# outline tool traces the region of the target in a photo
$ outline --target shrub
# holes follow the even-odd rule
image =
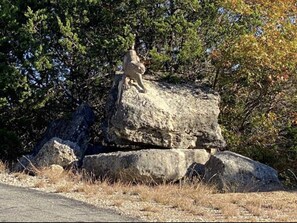
[[[21,155],[21,144],[19,139],[17,135],[13,132],[9,131],[5,129],[0,129],[0,143],[1,141],[0,150],[0,159],[3,160],[13,160],[17,158],[17,157]]]

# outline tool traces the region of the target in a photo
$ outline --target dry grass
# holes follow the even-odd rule
[[[183,215],[179,220],[190,221],[226,221],[230,222],[239,221],[281,221],[285,222],[290,221],[297,221],[297,192],[284,191],[265,193],[219,193],[213,188],[197,182],[193,183],[183,182],[179,184],[162,184],[154,186],[150,186],[143,184],[129,184],[121,182],[112,182],[106,179],[101,181],[83,177],[81,173],[70,171],[63,171],[53,168],[45,168],[37,170],[37,174],[38,181],[32,186],[38,188],[52,187],[54,192],[64,194],[71,194],[72,198],[84,198],[88,202],[100,207],[104,204],[111,208],[121,210],[125,213],[132,212],[137,216],[142,216],[143,220],[154,221],[166,221],[170,219],[174,221],[179,221],[178,215]],[[19,181],[26,180],[26,174],[22,173],[15,173],[14,175]],[[0,172],[6,170],[0,162]],[[129,205],[134,206],[128,210]]]
[[[59,184],[56,188],[56,191],[54,192],[59,193],[67,193],[71,192],[74,188],[74,182],[72,182],[64,181],[64,182]]]
[[[44,188],[48,185],[47,184],[45,180],[39,180],[41,181],[37,181],[34,185],[34,188]]]
[[[124,200],[120,199],[115,200],[113,202],[113,206],[119,207],[123,205],[124,204]]]
[[[62,180],[60,179],[67,180],[68,180],[69,176],[64,170],[47,167],[45,167],[36,172],[36,174],[38,177],[47,179],[49,182],[50,183],[55,184]]]
[[[144,206],[141,210],[140,208],[140,211],[147,212],[151,212],[155,213],[160,211],[154,206],[152,205],[148,205]]]
[[[0,173],[5,173],[7,169],[6,166],[6,164],[4,162],[0,161]]]
[[[29,177],[28,176],[26,173],[22,172],[17,172],[13,174],[15,178],[19,180],[20,181],[25,180]]]

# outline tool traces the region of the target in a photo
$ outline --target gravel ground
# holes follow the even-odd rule
[[[129,217],[134,217],[151,222],[204,222],[208,221],[229,222],[277,222],[290,222],[297,221],[297,192],[285,192],[287,191],[264,193],[212,194],[205,198],[209,199],[210,205],[204,205],[196,204],[196,209],[191,212],[191,209],[183,210],[174,206],[165,204],[161,202],[148,202],[140,197],[138,193],[116,192],[107,186],[97,187],[95,191],[86,185],[79,185],[79,183],[75,184],[76,189],[61,178],[58,183],[52,184],[48,182],[42,177],[32,176],[25,174],[14,174],[0,173],[0,182],[11,185],[32,188],[51,193],[58,193],[63,196],[82,201],[96,206],[101,208],[105,208],[117,211],[119,213]],[[67,189],[67,187],[72,187],[72,189]],[[84,187],[84,190],[78,189]]]
[[[184,212],[165,205],[161,205],[157,203],[143,202],[139,202],[137,198],[133,199],[134,198],[125,199],[125,196],[109,193],[104,191],[98,195],[94,196],[80,192],[60,192],[59,194],[66,197],[82,201],[96,206],[101,208],[105,208],[117,211],[121,214],[131,217],[139,218],[144,221],[157,222],[189,222],[206,221],[199,217]],[[0,182],[3,183],[15,186],[26,187],[51,193],[57,193],[57,189],[62,185],[60,184],[55,185],[51,184],[42,184],[42,187],[35,187],[40,183],[41,179],[40,178],[26,175],[13,175],[4,173],[0,173]]]

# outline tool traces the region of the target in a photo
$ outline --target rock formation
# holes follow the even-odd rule
[[[199,85],[175,85],[163,82],[145,81],[147,91],[145,94],[138,91],[137,87],[132,87],[121,92],[121,75],[116,77],[106,105],[106,115],[103,130],[107,144],[119,146],[119,149],[123,147],[130,151],[126,152],[120,151],[107,153],[103,153],[96,155],[88,155],[84,157],[82,168],[97,177],[104,177],[116,180],[152,183],[173,181],[177,181],[185,177],[190,167],[193,163],[198,163],[202,165],[208,160],[212,152],[219,148],[223,148],[225,145],[218,122],[220,96],[209,89]]]
[[[39,151],[35,157],[31,160],[33,164],[37,167],[47,167],[53,164],[55,164],[59,165],[63,167],[67,167],[74,162],[79,160],[80,159],[82,155],[79,146],[78,146],[74,143],[70,141],[65,141],[60,139],[56,137],[54,137],[46,143],[43,146]]]
[[[147,92],[142,94],[133,86],[123,91],[121,87],[122,79],[120,75],[116,75],[114,83],[107,101],[105,119],[102,125],[102,131],[105,137],[105,145],[91,145],[87,151],[89,137],[88,132],[94,120],[94,115],[90,107],[81,105],[69,120],[59,120],[51,124],[46,132],[44,137],[36,146],[33,154],[23,159],[22,168],[30,162],[37,166],[49,166],[55,164],[65,167],[79,160],[82,165],[85,174],[98,178],[106,178],[110,180],[116,180],[154,184],[166,182],[175,182],[185,178],[192,179],[196,177],[206,183],[215,184],[222,191],[241,192],[279,190],[282,186],[278,179],[277,172],[272,168],[243,156],[227,151],[217,153],[217,149],[224,148],[226,144],[223,138],[218,121],[220,99],[218,94],[201,85],[173,85],[168,83],[149,81],[145,81]]]
[[[264,191],[268,191],[281,190],[284,188],[278,178],[278,175],[276,170],[268,166],[244,156],[238,154],[233,152],[227,151],[222,152],[218,152],[210,157],[209,161],[205,165],[205,174],[203,180],[204,182],[209,183],[215,184],[220,191],[235,192],[245,192]]]
[[[195,162],[203,164],[207,162],[211,154],[202,149],[198,150],[188,149],[171,149],[167,150],[157,149],[146,149],[136,151],[104,153],[96,155],[92,155],[84,157],[82,168],[95,176],[116,180],[120,180],[126,182],[137,182],[153,184],[155,183],[172,182],[177,181],[184,177],[190,165]]]
[[[175,85],[167,83],[150,81],[144,81],[148,91],[145,94],[139,93],[135,87],[125,90],[120,96],[119,87],[120,78],[116,78],[106,105],[106,120],[104,128],[107,143],[113,143],[117,145],[135,145],[141,148],[146,147],[155,148],[178,149],[194,149],[223,148],[225,144],[218,121],[220,96],[209,89],[201,86],[181,85]],[[119,97],[121,97],[120,103],[116,103]]]
[[[46,143],[54,137],[57,137],[63,140],[67,140],[77,144],[81,150],[81,154],[84,154],[87,148],[89,140],[89,131],[90,127],[94,122],[94,113],[90,106],[85,103],[83,103],[73,112],[70,118],[64,118],[57,120],[53,121],[48,127],[44,135],[34,148],[32,155],[35,156],[43,146]]]
[[[66,163],[70,163],[75,160],[81,162],[84,156],[86,150],[88,146],[89,138],[89,132],[90,128],[94,121],[94,114],[90,106],[83,102],[72,114],[70,118],[63,118],[52,122],[48,127],[42,139],[38,142],[34,148],[32,153],[27,155],[20,158],[13,168],[16,171],[20,171],[24,169],[29,168],[30,170],[30,164],[32,164],[39,167],[44,166],[48,166],[52,164],[56,164],[66,167]]]

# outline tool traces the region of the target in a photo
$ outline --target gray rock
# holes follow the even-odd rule
[[[197,148],[201,149],[210,148],[221,148],[225,146],[225,142],[222,136],[220,127],[218,123],[219,107],[220,98],[218,94],[208,89],[201,86],[179,85],[174,85],[170,84],[145,80],[144,83],[147,89],[147,93],[141,93],[133,86],[121,93],[119,89],[120,78],[116,78],[107,101],[106,110],[106,118],[103,130],[106,140],[106,142],[118,145],[139,145],[140,148],[157,148],[180,149]]]
[[[207,183],[215,184],[220,191],[231,192],[252,192],[265,191],[282,190],[283,186],[278,178],[278,175],[276,170],[266,165],[259,162],[253,160],[249,158],[230,151],[225,151],[221,152],[218,152],[210,157],[209,161],[206,162],[205,167],[205,175],[203,181]]]
[[[54,164],[59,165],[63,167],[67,167],[74,162],[77,161],[79,156],[81,156],[79,146],[78,146],[74,143],[70,141],[68,141],[62,140],[56,137],[55,137],[51,139],[51,140],[44,144],[44,145],[33,159],[32,162],[37,167],[47,167]]]
[[[77,144],[67,140],[63,140],[59,138],[55,137],[43,145],[43,146],[35,156],[31,155],[23,156],[18,159],[18,162],[13,165],[12,170],[16,172],[25,170],[34,173],[34,168],[49,167],[52,165],[60,166],[66,168],[76,164],[77,161],[80,160],[82,155],[79,147]]]
[[[62,166],[55,164],[53,164],[49,166],[48,169],[54,174],[56,175],[54,176],[58,176],[62,175],[63,171],[64,173],[64,168]]]
[[[76,143],[79,147],[81,151],[80,153],[83,154],[87,148],[89,140],[89,130],[91,126],[94,122],[94,114],[91,108],[86,104],[81,104],[69,119],[64,118],[52,122],[48,127],[43,137],[36,145],[33,150],[32,155],[35,156],[43,146],[46,143],[54,137],[57,137],[63,140],[67,140]]]
[[[82,167],[86,174],[97,177],[106,178],[114,180],[120,180],[126,182],[159,183],[175,181],[182,179],[185,175],[189,166],[194,162],[204,164],[209,159],[210,155],[206,150],[202,150],[166,149],[148,149],[142,150],[125,152],[121,151],[103,154],[85,156]]]
[[[15,172],[21,172],[25,170],[25,169],[29,170],[27,169],[32,169],[32,166],[30,166],[32,163],[33,157],[30,153],[29,155],[24,155],[18,158],[16,164],[15,162],[12,166],[12,171]]]

